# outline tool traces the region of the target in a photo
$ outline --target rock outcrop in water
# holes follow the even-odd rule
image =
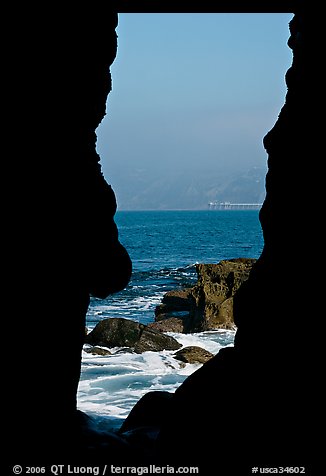
[[[185,289],[169,291],[163,296],[162,304],[156,307],[155,314],[156,323],[150,324],[152,328],[163,331],[191,333],[217,329],[234,329],[233,304],[234,297],[241,286],[249,277],[251,270],[257,259],[245,258],[237,258],[229,260],[223,260],[216,264],[200,264],[196,265],[198,280],[194,287]]]
[[[147,326],[129,319],[119,318],[104,319],[98,323],[90,333],[85,337],[85,342],[94,346],[117,347],[128,347],[137,353],[148,351],[176,350],[183,346],[172,337],[151,329]]]

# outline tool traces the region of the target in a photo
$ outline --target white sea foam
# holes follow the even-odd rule
[[[201,347],[214,354],[215,354],[223,347],[233,345],[235,331],[231,330],[218,330],[214,331],[207,331],[199,333],[190,334],[166,333],[178,340],[178,342],[184,346],[197,346]]]
[[[174,392],[181,384],[185,378],[199,368],[202,364],[183,364],[173,357],[174,351],[146,352],[139,354],[124,351],[118,348],[110,349],[112,355],[104,356],[94,355],[83,351],[81,378],[78,391],[78,405],[79,409],[97,418],[102,417],[107,418],[106,423],[110,422],[111,427],[119,426],[129,413],[132,408],[143,395],[150,391],[159,390]],[[234,331],[215,331],[192,334],[168,333],[174,337],[184,346],[197,345],[215,354],[223,347],[233,345]]]
[[[115,314],[117,313],[121,314],[125,314],[126,312],[130,314],[135,311],[140,312],[150,310],[154,310],[156,306],[160,304],[165,291],[155,292],[151,291],[151,296],[138,296],[134,298],[130,299],[122,300],[123,299],[116,300],[112,299],[108,305],[106,299],[98,303],[96,302],[92,302],[88,310],[88,317]]]

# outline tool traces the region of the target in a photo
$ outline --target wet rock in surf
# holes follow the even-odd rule
[[[147,326],[138,323],[129,319],[121,318],[110,318],[100,321],[90,333],[85,337],[85,342],[93,346],[116,347],[126,347],[131,348],[137,353],[149,351],[176,350],[183,346],[172,337],[152,329]]]
[[[133,349],[137,353],[141,353],[147,351],[177,350],[183,346],[177,341],[177,340],[170,336],[164,334],[155,330],[148,328],[148,326],[144,326],[140,338]]]
[[[153,329],[159,332],[170,332],[183,333],[185,330],[184,320],[182,318],[170,317],[169,318],[160,320],[160,321],[148,324],[148,328]]]
[[[139,339],[141,330],[140,325],[136,322],[128,319],[120,318],[108,318],[110,319],[105,319],[99,322],[94,328],[86,337],[85,342],[93,345],[109,347],[133,347]]]
[[[99,355],[103,356],[112,355],[112,353],[107,349],[97,346],[91,346],[84,348],[84,350],[87,354],[88,353],[95,355]]]
[[[241,286],[248,278],[256,259],[246,258],[235,258],[237,259],[223,260],[216,264],[197,264],[196,268],[198,280],[195,286],[182,290],[176,290],[168,292],[163,296],[162,304],[156,307],[155,314],[155,321],[158,323],[165,323],[161,325],[167,331],[174,331],[169,326],[174,324],[171,319],[176,318],[180,320],[179,328],[184,330],[178,332],[191,333],[217,329],[235,329],[233,313],[233,298]]]
[[[179,350],[174,354],[174,358],[182,362],[187,363],[198,363],[203,364],[213,357],[214,357],[214,354],[198,346],[188,346]]]
[[[156,321],[159,321],[165,318],[165,316],[169,316],[174,315],[176,318],[182,314],[189,312],[190,307],[192,303],[192,288],[186,288],[184,289],[178,289],[169,291],[165,293],[162,299],[162,304],[156,307],[155,311]]]

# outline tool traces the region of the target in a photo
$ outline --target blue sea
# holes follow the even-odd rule
[[[263,248],[263,238],[257,210],[203,210],[201,211],[118,211],[115,217],[119,232],[119,239],[128,251],[133,263],[133,271],[130,283],[124,290],[105,299],[91,298],[86,321],[87,328],[91,330],[100,320],[112,317],[122,317],[146,324],[154,321],[154,311],[165,293],[170,290],[194,285],[197,279],[195,263],[216,263],[223,259],[229,259],[241,257],[258,258]],[[78,393],[78,408],[95,418],[99,425],[109,426],[113,429],[119,427],[137,401],[146,393],[153,390],[163,390],[174,392],[187,376],[199,368],[201,364],[183,364],[173,358],[174,351],[150,352],[135,354],[125,349],[115,348],[109,349],[112,354],[107,356],[94,355],[83,351],[81,376]],[[218,330],[192,334],[168,333],[179,341],[183,346],[198,345],[215,354],[223,347],[233,345],[235,331]]]

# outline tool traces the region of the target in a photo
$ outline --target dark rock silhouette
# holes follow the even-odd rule
[[[128,431],[135,430],[141,427],[155,428],[159,428],[164,421],[164,419],[167,415],[165,411],[172,397],[172,396],[169,392],[161,391],[154,391],[146,394],[140,399],[131,411],[119,430],[119,434],[122,434]]]
[[[11,305],[11,318],[6,324],[10,343],[25,351],[23,356],[13,355],[6,383],[9,390],[7,408],[11,408],[5,437],[9,449],[3,453],[14,464],[27,462],[37,467],[43,461],[64,461],[79,454],[80,447],[85,450],[88,418],[81,418],[76,409],[76,396],[80,373],[81,355],[85,332],[85,319],[90,294],[101,298],[126,287],[131,275],[131,262],[128,253],[120,243],[114,217],[117,205],[113,190],[103,177],[96,148],[96,129],[106,113],[106,98],[111,89],[110,66],[116,56],[117,40],[116,33],[117,13],[80,5],[77,11],[67,8],[44,9],[43,14],[35,4],[28,9],[21,5],[15,12],[7,13],[11,63],[6,70],[12,74],[9,123],[15,137],[6,139],[10,145],[13,170],[9,189],[10,221],[6,227],[10,232],[10,242],[7,278],[9,292],[6,299]],[[126,443],[113,435],[111,439],[116,455],[128,453]]]
[[[176,391],[169,404],[170,419],[166,418],[159,437],[159,446],[162,459],[167,455],[175,462],[200,462],[204,470],[217,464],[222,474],[248,474],[253,466],[271,467],[296,464],[310,471],[316,442],[313,437],[313,422],[319,418],[310,396],[318,394],[314,366],[318,361],[313,343],[307,340],[307,318],[318,314],[318,303],[305,299],[298,287],[304,266],[302,256],[303,250],[312,248],[316,238],[310,234],[314,228],[309,210],[305,210],[305,222],[302,217],[303,210],[293,202],[303,200],[303,184],[309,183],[309,173],[305,155],[312,140],[309,127],[311,100],[311,85],[309,81],[309,39],[307,31],[310,19],[298,11],[291,22],[289,45],[293,51],[293,64],[285,76],[288,89],[285,103],[273,128],[263,139],[268,155],[268,173],[266,179],[266,199],[259,214],[264,236],[264,248],[261,256],[253,267],[248,280],[240,287],[234,298],[234,318],[237,329],[234,348],[223,349],[187,379]],[[175,420],[182,429],[182,443],[187,450],[182,454],[178,447],[180,437],[174,425]],[[204,419],[201,408],[223,408],[223,412],[211,411]],[[308,284],[303,293],[311,295],[312,287]],[[207,437],[208,430],[214,433],[214,438]],[[284,296],[280,304],[279,296]]]
[[[118,431],[118,435],[124,439],[133,447],[137,449],[139,455],[141,455],[141,460],[147,464],[150,462],[157,464],[158,461],[156,453],[156,441],[161,427],[164,423],[165,418],[169,417],[170,409],[170,403],[172,399],[172,394],[165,391],[151,391],[146,394],[136,403]]]

